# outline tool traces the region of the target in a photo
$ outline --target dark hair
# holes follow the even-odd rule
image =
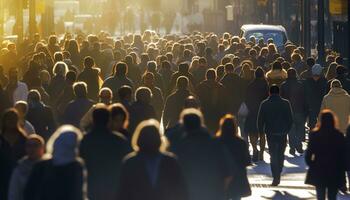
[[[94,127],[99,128],[106,128],[108,125],[110,118],[110,113],[108,109],[105,105],[101,104],[97,104],[94,109],[92,114],[93,122]]]
[[[41,96],[38,90],[30,90],[28,94],[28,97],[27,98],[30,103],[30,101],[33,102],[40,102],[41,100]]]
[[[269,91],[271,95],[274,94],[279,94],[280,90],[279,86],[275,84],[273,84],[272,86],[271,84]]]
[[[229,63],[225,64],[225,71],[226,73],[230,71],[233,71],[234,69],[234,68],[233,64]]]
[[[150,89],[146,87],[140,87],[136,90],[135,94],[136,100],[137,101],[145,103],[150,103],[152,95],[152,93]]]
[[[181,76],[177,78],[176,85],[177,89],[187,89],[187,88],[189,84],[189,79],[185,76]]]
[[[189,65],[186,63],[180,63],[179,66],[179,72],[188,72],[189,68]]]
[[[208,69],[206,73],[206,79],[209,80],[216,80],[216,71],[213,69]]]
[[[344,66],[340,65],[339,64],[336,68],[336,74],[338,75],[342,75],[346,73],[346,68]]]
[[[121,76],[125,76],[127,74],[128,68],[127,64],[123,62],[118,62],[118,63],[114,65],[114,74],[112,75]]]
[[[306,63],[309,68],[312,68],[316,63],[315,59],[311,57],[309,57],[308,59],[307,57]]]
[[[77,77],[77,75],[75,71],[68,71],[68,73],[66,75],[66,80],[71,81],[73,83],[76,81]]]
[[[264,78],[265,74],[264,70],[260,67],[258,67],[255,71],[255,78],[258,79]]]
[[[132,89],[131,87],[127,85],[125,85],[121,86],[118,90],[118,96],[120,100],[124,100],[128,97],[131,97],[132,95]]]
[[[272,69],[275,70],[282,70],[283,68],[281,62],[275,61],[272,65]]]
[[[217,134],[218,137],[228,137],[237,136],[238,134],[238,127],[236,119],[233,115],[229,114],[227,114],[221,118],[220,121],[220,129]]]
[[[162,140],[161,135],[159,131],[159,124],[156,120],[150,119],[152,120],[147,120],[142,122],[138,125],[134,134],[132,138],[132,145],[134,150],[140,152],[151,153],[151,154],[166,150],[166,143]]]
[[[293,79],[297,78],[297,71],[293,68],[291,68],[287,70],[287,72],[288,78]]]
[[[115,103],[117,104],[112,104],[109,108],[111,116],[112,121],[114,117],[118,116],[122,116],[124,121],[130,120],[129,119],[129,114],[125,107],[121,104],[119,103]]]
[[[322,132],[327,133],[331,130],[332,130],[336,129],[338,121],[336,116],[335,115],[331,110],[327,109],[323,110],[322,110],[319,115],[319,119],[316,127],[314,130],[314,131],[318,131]]]
[[[89,56],[88,56],[84,58],[84,66],[88,68],[92,68],[93,67],[95,63],[93,58]]]
[[[74,93],[77,98],[83,98],[87,97],[87,86],[85,82],[77,82],[75,83],[74,83],[73,87]]]
[[[194,113],[188,113],[190,114],[185,114],[183,117],[183,122],[185,129],[190,131],[192,130],[196,130],[200,128],[201,126],[201,117],[198,115]]]

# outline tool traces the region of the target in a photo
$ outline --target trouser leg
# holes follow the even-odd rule
[[[328,187],[327,190],[327,194],[328,200],[335,200],[337,199],[337,195],[338,191],[337,187]]]
[[[325,200],[326,192],[326,188],[322,186],[316,186],[316,192],[317,200]]]
[[[277,136],[268,135],[267,137],[268,147],[269,145],[270,158],[270,162],[271,166],[272,176],[277,179],[281,179],[280,178],[284,163],[284,154],[286,147],[286,137],[288,137],[284,135],[282,136],[279,135]]]
[[[302,149],[302,141],[304,140],[305,136],[305,115],[303,114],[298,113],[296,114],[295,115],[295,125],[296,129],[295,134],[296,132],[296,137],[295,148],[298,149]]]

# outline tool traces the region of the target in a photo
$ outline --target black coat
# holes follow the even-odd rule
[[[108,78],[104,81],[104,82],[101,88],[106,87],[112,90],[113,94],[114,100],[117,100],[118,98],[118,89],[124,85],[127,85],[133,88],[134,84],[133,83],[128,77],[124,76],[112,76]]]
[[[157,119],[156,111],[152,105],[137,101],[133,103],[130,108],[130,116],[129,127],[128,127],[130,132],[133,134],[136,128],[139,124],[141,122],[145,120],[152,119]]]
[[[309,133],[309,141],[308,146],[305,157],[305,161],[309,167],[306,178],[306,183],[316,186],[331,186],[339,188],[343,187],[345,184],[346,156],[346,146],[344,136],[342,133],[337,130],[329,130],[331,131],[323,132],[318,131]]]
[[[8,189],[12,171],[14,167],[15,163],[11,156],[12,152],[10,144],[4,139],[2,135],[0,135],[0,178],[0,199],[7,199]]]
[[[188,196],[186,184],[180,167],[177,161],[172,155],[168,154],[149,155],[144,153],[135,153],[128,154],[122,167],[120,191],[119,200],[187,200]],[[152,172],[148,169],[152,166],[158,170]],[[151,176],[156,177],[153,184]]]
[[[77,79],[78,81],[82,81],[86,83],[87,85],[88,97],[93,100],[96,101],[98,100],[99,86],[99,70],[95,68],[85,68],[79,75]]]
[[[303,82],[304,84],[306,99],[306,101],[309,112],[313,112],[318,113],[320,110],[321,105],[323,98],[326,94],[327,80],[323,77],[316,81],[312,78],[309,78]]]
[[[293,113],[306,114],[307,112],[307,108],[305,91],[304,86],[301,81],[299,81],[296,79],[288,79],[282,84],[281,89],[281,96],[286,99],[290,101],[292,107]]]
[[[293,117],[292,113],[291,106],[288,100],[283,99],[278,95],[272,95],[261,103],[258,115],[258,129],[260,133],[284,135],[288,133],[292,127],[293,121]]]
[[[238,75],[233,73],[229,73],[224,75],[220,82],[225,88],[225,92],[226,96],[225,98],[226,102],[225,103],[225,107],[227,108],[227,112],[232,113],[230,114],[235,114],[237,113],[240,106],[244,99],[243,95],[242,86],[243,83],[241,79]]]
[[[230,177],[231,174],[229,164],[228,153],[223,145],[213,139],[205,129],[200,129],[198,130],[194,130],[185,134],[184,138],[172,147],[175,151],[174,153],[178,156],[178,160],[184,173],[187,184],[188,184],[190,200],[223,200],[225,192],[224,189],[224,183],[226,178]]]
[[[163,123],[166,129],[172,127],[178,122],[180,114],[184,107],[185,99],[192,94],[187,90],[177,90],[177,91],[168,96],[165,102],[165,104],[163,114]]]
[[[52,160],[46,160],[38,163],[33,167],[32,171],[25,188],[24,193],[24,200],[81,200],[85,199],[84,189],[85,175],[85,169],[84,164],[80,161],[75,161],[65,165],[54,165]]]
[[[88,195],[90,200],[97,200],[101,199],[108,200],[117,199],[117,195],[119,184],[120,173],[122,162],[124,156],[131,151],[131,149],[128,142],[123,136],[118,133],[113,133],[108,130],[98,129],[94,129],[94,130],[85,135],[80,145],[80,156],[84,159],[88,173]]]
[[[246,119],[244,127],[244,131],[248,133],[258,133],[257,124],[257,118],[261,102],[267,98],[268,96],[268,84],[266,80],[262,79],[255,79],[249,84],[247,89],[246,91],[245,102],[247,106],[248,110],[248,115]]]
[[[56,129],[56,124],[54,118],[53,113],[51,108],[41,103],[40,104],[34,105],[29,105],[28,114],[27,112],[26,118],[34,127],[36,131],[36,133],[43,137],[46,141],[49,139],[52,134]]]
[[[250,196],[251,192],[250,185],[248,180],[246,167],[251,164],[251,160],[249,152],[248,145],[244,140],[239,137],[225,137],[225,136],[218,139],[219,142],[226,146],[229,152],[231,162],[232,180],[230,184],[228,193],[229,197],[237,197],[237,196],[241,197]]]
[[[80,126],[80,122],[82,118],[94,104],[92,101],[86,98],[77,98],[69,103],[66,108],[63,116],[63,120],[65,124],[68,124],[76,126],[78,129]]]

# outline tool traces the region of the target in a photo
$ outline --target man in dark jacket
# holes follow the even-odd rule
[[[281,89],[281,96],[286,99],[290,101],[292,107],[294,120],[293,126],[291,130],[288,134],[290,150],[290,154],[294,155],[296,149],[300,154],[303,153],[302,142],[305,137],[305,124],[307,111],[307,107],[305,99],[305,92],[304,87],[301,81],[297,80],[297,73],[294,68],[290,68],[287,72],[288,76],[287,80],[282,84]]]
[[[99,75],[100,71],[99,69],[94,67],[95,65],[95,63],[92,57],[86,57],[84,60],[84,70],[80,73],[78,77],[78,81],[82,81],[86,83],[87,85],[88,97],[93,100],[96,101],[98,100],[99,86]]]
[[[130,107],[130,116],[129,131],[133,134],[136,128],[139,123],[145,120],[152,119],[156,119],[156,112],[153,106],[151,105],[151,101],[152,93],[150,89],[146,87],[141,87],[136,90],[136,100]]]
[[[123,62],[120,62],[116,64],[114,71],[114,75],[106,79],[103,84],[102,87],[107,87],[111,89],[113,93],[114,98],[118,97],[118,90],[121,86],[126,85],[131,86],[129,87],[133,88],[133,82],[126,76],[128,69],[128,68],[127,64]]]
[[[94,200],[102,199],[107,200],[112,200],[117,198],[120,172],[123,158],[131,149],[125,137],[119,133],[114,133],[110,131],[108,127],[110,119],[110,114],[106,106],[99,104],[101,105],[96,106],[93,112],[93,129],[84,136],[80,146],[80,155],[85,161],[88,172],[88,193],[89,199]]]
[[[87,112],[94,104],[95,103],[91,100],[87,98],[87,87],[86,83],[82,82],[78,82],[73,85],[74,94],[75,96],[75,100],[71,101],[67,106],[64,113],[63,118],[64,123],[73,125],[77,127],[80,127],[80,121],[82,118]]]
[[[230,178],[231,174],[229,169],[228,154],[223,145],[215,141],[210,135],[203,123],[202,115],[198,109],[186,109],[181,113],[184,129],[183,139],[177,143],[173,147],[178,158],[179,163],[183,171],[188,187],[190,200],[224,200],[224,188],[228,186],[227,182]]]
[[[267,139],[270,155],[271,164],[271,168],[273,179],[272,185],[275,186],[279,185],[281,173],[283,168],[284,158],[284,153],[286,148],[287,138],[287,134],[290,130],[292,126],[293,122],[293,117],[292,113],[291,106],[288,100],[282,99],[279,94],[280,93],[278,85],[272,85],[270,88],[270,97],[269,97],[261,103],[258,116],[258,128],[259,132],[266,132]]]
[[[235,115],[237,113],[240,106],[243,101],[244,98],[242,94],[242,88],[243,88],[241,79],[238,75],[234,73],[234,66],[230,63],[229,63],[225,65],[225,74],[223,78],[221,79],[220,83],[225,87],[226,101],[225,105],[227,109],[227,113],[228,112]]]
[[[41,101],[41,97],[39,92],[36,90],[31,90],[28,95],[28,112],[26,116],[26,119],[33,125],[35,129],[37,134],[43,137],[45,141],[47,141],[55,130],[56,130],[56,122],[55,122],[52,109],[46,105]]]
[[[312,67],[312,77],[307,79],[302,83],[304,83],[306,102],[308,110],[308,125],[311,130],[315,127],[320,110],[323,98],[326,93],[327,81],[324,76],[323,73],[323,68],[319,65],[317,64]]]
[[[185,99],[189,96],[191,96],[191,94],[189,90],[188,89],[189,84],[189,80],[188,78],[184,76],[180,76],[177,80],[177,85],[176,83],[177,90],[173,93],[167,97],[164,108],[163,115],[163,123],[165,128],[170,128],[176,125],[177,121],[178,123],[179,116],[184,106]]]

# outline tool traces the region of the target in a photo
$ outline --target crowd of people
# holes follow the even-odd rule
[[[143,35],[129,34],[115,39],[104,33],[88,36],[67,34],[61,38],[53,34],[46,40],[38,35],[20,45],[3,41],[0,53],[0,110],[1,114],[0,131],[0,199],[23,200],[65,199],[70,200],[88,199],[95,200],[134,200],[138,199],[161,200],[233,200],[252,195],[246,168],[254,163],[258,165],[263,161],[266,142],[270,156],[272,187],[280,184],[287,144],[293,157],[305,154],[305,161],[309,167],[305,183],[315,185],[318,199],[335,199],[339,190],[346,192],[346,172],[350,170],[350,129],[347,129],[350,111],[350,73],[341,56],[329,51],[326,66],[321,66],[314,57],[306,57],[304,49],[288,41],[280,52],[272,39],[242,38],[226,33],[220,36],[213,33],[194,32],[188,35],[167,35],[162,37],[151,31],[145,31]],[[308,142],[307,148],[303,147],[303,142]]]

